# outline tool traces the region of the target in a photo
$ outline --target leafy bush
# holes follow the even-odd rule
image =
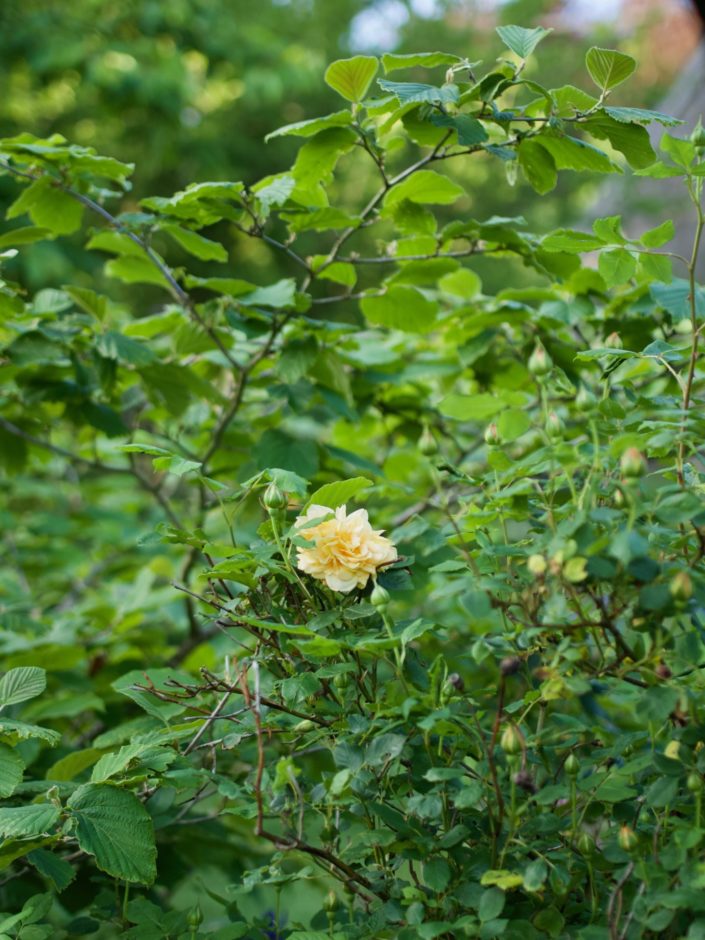
[[[704,515],[700,343],[705,295],[693,276],[703,225],[704,136],[663,134],[659,160],[644,125],[680,123],[665,115],[609,103],[636,63],[621,52],[591,48],[586,61],[595,94],[570,86],[548,89],[523,73],[546,29],[499,28],[506,50],[490,72],[443,52],[401,56],[378,59],[361,56],[331,64],[325,79],[345,100],[338,112],[273,132],[304,139],[292,168],[254,183],[200,182],[117,213],[107,207],[128,190],[131,166],[55,137],[39,141],[27,134],[0,142],[1,168],[23,187],[6,218],[30,218],[1,235],[4,386],[1,415],[6,568],[2,580],[5,673],[0,685],[2,934],[30,940],[53,936],[365,938],[703,937],[702,882]],[[552,191],[560,171],[624,172],[683,178],[698,216],[692,258],[669,253],[670,222],[631,238],[616,217],[597,220],[591,230],[531,234],[521,218],[473,219],[473,198],[449,172],[469,159],[502,161],[510,185],[521,172],[540,195]],[[86,222],[89,249],[107,253],[106,275],[133,286],[129,304],[99,290],[89,277],[30,297],[12,280],[13,258],[33,242],[76,233]],[[501,267],[505,288],[487,296],[473,265],[479,255]],[[261,285],[256,272],[265,253],[281,254],[292,276]],[[218,237],[234,227],[252,247],[231,259]],[[378,189],[358,192],[356,166],[374,164]],[[430,81],[397,81],[403,68]]]

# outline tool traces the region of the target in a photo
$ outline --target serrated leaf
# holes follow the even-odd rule
[[[324,76],[325,82],[347,100],[356,103],[362,102],[377,72],[379,63],[376,57],[359,55],[354,57],[335,61],[327,69]]]
[[[611,287],[626,283],[633,277],[636,270],[636,260],[630,252],[623,248],[618,248],[602,252],[599,258],[598,269],[606,284]]]
[[[43,848],[36,848],[26,856],[27,861],[35,867],[37,871],[51,882],[58,893],[62,892],[71,882],[75,878],[76,872],[74,868],[62,858]]]
[[[657,248],[672,240],[675,236],[675,228],[673,222],[669,219],[654,228],[650,229],[641,236],[640,243],[646,247],[653,248]]]
[[[652,147],[648,133],[644,127],[637,123],[621,123],[605,114],[592,117],[583,123],[583,127],[593,136],[599,139],[607,139],[613,148],[622,153],[631,167],[635,169],[643,169],[654,163],[656,159],[656,154]]]
[[[397,286],[388,289],[383,295],[363,298],[360,303],[363,314],[370,323],[408,332],[423,332],[431,327],[436,318],[437,308],[435,304],[428,300],[418,291],[411,287]]]
[[[10,797],[22,779],[24,768],[24,763],[17,752],[12,748],[5,744],[0,744],[0,798]]]
[[[281,136],[289,136],[310,137],[315,135],[321,131],[332,127],[349,126],[353,119],[350,110],[344,110],[322,117],[299,121],[283,126],[268,134],[264,138],[265,142]]]
[[[685,123],[683,120],[655,111],[641,108],[621,107],[605,107],[604,110],[608,115],[618,121],[627,122],[635,122],[645,124],[656,122],[666,126],[674,126]]]
[[[244,306],[262,306],[277,309],[294,305],[296,289],[296,281],[292,278],[285,278],[273,284],[258,288],[238,298],[238,303]]]
[[[0,236],[0,250],[10,246],[19,246],[33,243],[37,241],[52,237],[51,229],[34,226],[24,226],[6,232]]]
[[[401,105],[414,102],[436,104],[457,103],[460,95],[458,87],[454,84],[448,84],[440,87],[422,83],[402,83],[394,82],[383,79],[378,79],[378,83],[381,88],[396,97]]]
[[[522,140],[517,150],[517,155],[519,163],[528,182],[536,192],[543,195],[553,190],[557,182],[557,172],[555,163],[550,153],[533,140]]]
[[[616,50],[606,49],[598,47],[591,47],[586,54],[585,63],[588,71],[595,84],[604,92],[612,89],[629,78],[636,68],[636,61],[630,56]]]
[[[18,667],[7,671],[0,681],[0,706],[3,707],[22,702],[42,694],[46,688],[46,671],[38,667]]]
[[[75,821],[77,842],[82,850],[95,857],[98,868],[115,877],[133,883],[151,884],[156,876],[156,852],[152,820],[138,798],[132,793],[107,784],[82,785],[69,799],[67,805]]]
[[[385,53],[382,57],[382,64],[386,74],[402,69],[415,67],[434,68],[444,65],[448,66],[460,63],[462,59],[454,54],[439,52],[432,53],[406,54],[399,54]]]
[[[391,208],[406,200],[416,203],[425,204],[451,204],[465,194],[465,189],[449,178],[431,170],[419,170],[397,185],[389,190],[384,202],[385,208]]]
[[[543,249],[550,252],[562,252],[579,253],[593,250],[603,247],[604,243],[602,239],[591,234],[569,229],[559,229],[546,236],[540,245]]]
[[[601,150],[581,140],[568,136],[556,136],[546,133],[538,137],[535,142],[549,152],[558,170],[585,170],[603,173],[621,172],[620,168]]]
[[[175,225],[168,225],[161,228],[188,253],[202,260],[209,260],[223,262],[228,261],[228,253],[222,244],[213,241],[192,230]]]
[[[351,498],[364,489],[372,486],[372,482],[363,476],[326,484],[315,491],[308,500],[309,504],[316,504],[334,509],[348,502]]]
[[[34,738],[43,740],[51,746],[55,746],[62,738],[59,732],[39,726],[20,721],[8,719],[0,719],[0,735],[10,736],[19,740],[26,740]]]
[[[488,133],[484,126],[478,119],[466,114],[453,115],[443,114],[433,114],[430,121],[437,127],[454,129],[457,133],[458,144],[464,146],[475,146],[488,140]]]
[[[505,402],[490,393],[481,393],[473,395],[464,395],[453,393],[441,400],[438,409],[445,416],[459,420],[484,421],[494,416],[507,407]]]
[[[0,808],[0,833],[5,838],[34,837],[47,833],[58,820],[60,815],[59,808],[52,803],[43,803],[17,807]]]
[[[514,25],[496,26],[496,31],[505,45],[522,59],[526,59],[534,50],[540,41],[554,30],[550,28],[537,27],[533,28],[526,28]]]

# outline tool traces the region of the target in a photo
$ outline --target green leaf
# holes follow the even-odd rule
[[[612,250],[601,252],[598,263],[598,269],[606,284],[611,287],[626,283],[633,277],[636,270],[636,259],[630,252],[623,248],[617,248]]]
[[[583,126],[593,137],[609,140],[612,147],[623,154],[632,168],[637,169],[642,169],[651,165],[656,161],[656,154],[651,145],[648,133],[644,127],[636,123],[621,123],[605,115],[597,115],[584,122]]]
[[[432,326],[436,318],[437,308],[435,304],[425,298],[419,291],[407,286],[390,287],[383,295],[363,298],[360,303],[362,311],[368,321],[372,324],[410,332],[424,332]]]
[[[678,138],[668,133],[664,133],[659,144],[661,150],[669,154],[674,163],[685,169],[690,167],[696,155],[695,148],[693,142],[688,139]]]
[[[378,79],[379,86],[384,90],[395,96],[401,105],[414,102],[432,104],[454,104],[458,102],[460,95],[458,87],[453,84],[447,84],[441,87],[420,83],[402,83],[394,82],[383,79]]]
[[[443,857],[435,857],[423,863],[423,882],[433,891],[435,895],[442,894],[449,885],[451,878],[451,871],[448,863]]]
[[[42,228],[34,226],[25,226],[5,232],[0,238],[0,250],[10,246],[19,246],[36,242],[52,236],[52,231],[48,228]]]
[[[649,230],[643,234],[639,240],[642,245],[649,248],[658,248],[670,241],[675,237],[675,228],[672,221],[668,219],[656,227]]]
[[[499,916],[504,908],[505,902],[505,892],[499,887],[490,887],[482,893],[478,908],[478,915],[482,923],[493,920]]]
[[[224,246],[205,237],[194,231],[175,225],[166,225],[161,228],[188,253],[202,260],[210,260],[224,262],[228,261],[228,253]]]
[[[115,331],[110,330],[98,337],[96,347],[105,358],[117,360],[127,364],[139,367],[152,363],[156,358],[155,354],[146,343],[133,339]]]
[[[446,293],[467,300],[473,298],[481,291],[482,283],[479,276],[475,272],[466,268],[462,268],[446,274],[441,277],[438,282],[439,288]]]
[[[505,402],[490,393],[481,393],[473,395],[464,395],[453,393],[443,398],[438,407],[442,415],[455,419],[466,421],[485,421],[506,408]]]
[[[296,281],[292,278],[285,278],[271,285],[260,287],[238,298],[238,303],[244,306],[260,306],[278,309],[289,307],[294,305],[296,289]]]
[[[598,47],[591,47],[586,54],[585,63],[588,71],[595,84],[604,92],[612,89],[629,78],[636,68],[636,61],[630,56],[615,50],[605,49]]]
[[[307,187],[317,186],[322,182],[328,181],[339,158],[353,146],[357,139],[353,131],[345,127],[333,127],[319,133],[300,148],[292,170],[292,175],[297,182]]]
[[[553,31],[551,28],[547,29],[539,26],[531,29],[514,25],[496,26],[496,31],[505,45],[522,59],[526,59],[534,50],[540,41]]]
[[[550,153],[534,140],[522,140],[517,149],[517,155],[519,163],[528,182],[536,192],[543,195],[553,190],[557,182],[557,172],[555,163]]]
[[[453,115],[443,114],[431,114],[431,122],[437,127],[453,128],[457,133],[459,145],[471,147],[487,141],[489,136],[485,127],[478,119],[466,114]]]
[[[593,230],[596,236],[601,239],[607,244],[613,243],[620,244],[625,244],[626,240],[622,232],[621,224],[622,222],[621,216],[617,215],[615,216],[605,217],[596,219],[593,223]]]
[[[309,137],[314,136],[321,131],[332,127],[349,126],[353,119],[350,110],[342,110],[323,117],[299,121],[283,126],[268,134],[264,138],[265,142],[281,136],[290,136]]]
[[[379,63],[376,57],[358,55],[348,59],[337,60],[330,65],[326,71],[324,77],[325,82],[347,100],[356,103],[362,102],[377,72]]]
[[[634,122],[646,124],[656,122],[666,126],[674,126],[685,123],[683,120],[655,111],[640,108],[622,107],[605,107],[604,110],[608,115],[616,120],[624,122]]]
[[[108,299],[89,288],[71,285],[64,285],[63,289],[76,303],[82,310],[96,317],[100,320],[104,318],[107,311]]]
[[[333,509],[348,502],[351,498],[364,489],[372,486],[372,482],[363,476],[325,484],[314,492],[309,499],[308,504],[314,504],[328,507]]]
[[[0,808],[0,832],[4,838],[35,837],[47,833],[58,821],[60,814],[59,808],[49,803],[43,803],[17,807]]]
[[[60,893],[72,882],[76,874],[75,869],[66,861],[48,850],[41,848],[36,848],[26,856],[27,861],[36,868],[36,870],[53,884],[55,890]]]
[[[43,176],[29,185],[7,211],[6,216],[9,220],[27,211],[35,225],[45,228],[55,235],[69,234],[80,228],[83,214],[83,207],[81,203],[54,185],[49,177]]]
[[[463,61],[459,56],[453,54],[440,52],[407,54],[399,54],[385,53],[382,57],[382,63],[385,74],[402,69],[419,67],[432,68],[455,65]]]
[[[98,868],[119,879],[135,883],[151,884],[156,876],[156,851],[152,821],[139,799],[130,792],[105,784],[88,784],[79,788],[70,798],[67,805],[76,823],[76,836],[81,849],[95,857]]]
[[[105,270],[108,275],[129,284],[138,283],[154,284],[166,288],[170,287],[168,282],[160,270],[146,256],[124,255],[117,258],[112,259],[106,263]]]
[[[431,170],[419,170],[389,190],[384,202],[385,208],[390,209],[398,205],[404,200],[422,204],[451,204],[465,194],[465,190],[458,184],[449,178]]]
[[[621,172],[620,168],[601,150],[581,140],[568,136],[556,136],[544,132],[535,142],[549,152],[558,170],[584,170],[605,173]]]
[[[0,797],[5,798],[11,795],[22,780],[24,768],[24,763],[16,751],[4,743],[0,743]]]
[[[540,246],[545,250],[551,252],[562,252],[579,253],[591,251],[603,247],[604,243],[602,239],[591,234],[569,229],[558,229],[544,238]]]
[[[9,670],[0,681],[0,707],[19,703],[35,697],[43,693],[46,688],[46,671],[38,667],[19,667]]]

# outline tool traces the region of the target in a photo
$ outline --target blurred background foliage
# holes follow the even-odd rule
[[[167,195],[194,181],[214,179],[242,180],[247,183],[290,166],[296,143],[288,137],[264,143],[264,136],[275,127],[337,109],[336,94],[320,80],[328,61],[357,52],[411,51],[434,48],[489,63],[501,52],[493,27],[512,22],[552,26],[556,32],[545,44],[540,69],[555,85],[582,83],[584,51],[593,44],[623,49],[643,63],[630,89],[632,106],[655,106],[665,94],[699,42],[700,25],[694,7],[685,0],[519,0],[504,3],[493,0],[258,0],[85,0],[5,0],[0,6],[0,136],[28,131],[42,137],[53,133],[138,165],[133,192],[122,207],[127,211],[146,195]],[[525,215],[530,224],[541,230],[584,216],[595,199],[601,181],[564,173],[555,199],[538,199],[522,181],[506,187],[502,162],[488,159],[467,161],[461,172],[472,199],[473,217]],[[88,265],[78,238],[34,246],[23,252],[19,279],[32,289],[73,279]],[[261,268],[263,277],[274,277],[284,262],[260,245],[253,246],[234,231],[218,233],[232,244],[234,267]],[[364,190],[375,168],[361,160],[339,184]],[[87,285],[99,277],[99,260],[83,274]],[[12,183],[0,182],[0,203],[11,199]],[[482,271],[491,286],[500,273]],[[528,64],[529,77],[539,78],[537,65]]]

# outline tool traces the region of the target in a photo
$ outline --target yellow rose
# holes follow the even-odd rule
[[[301,529],[299,537],[311,543],[311,548],[297,548],[297,565],[299,569],[326,583],[328,587],[339,592],[348,593],[356,587],[364,588],[370,577],[375,575],[379,567],[389,564],[397,559],[397,552],[390,540],[371,528],[366,510],[360,509],[348,515],[344,505],[335,510],[319,505],[311,505],[305,514],[297,519],[297,527],[323,516],[325,521],[317,525]]]

